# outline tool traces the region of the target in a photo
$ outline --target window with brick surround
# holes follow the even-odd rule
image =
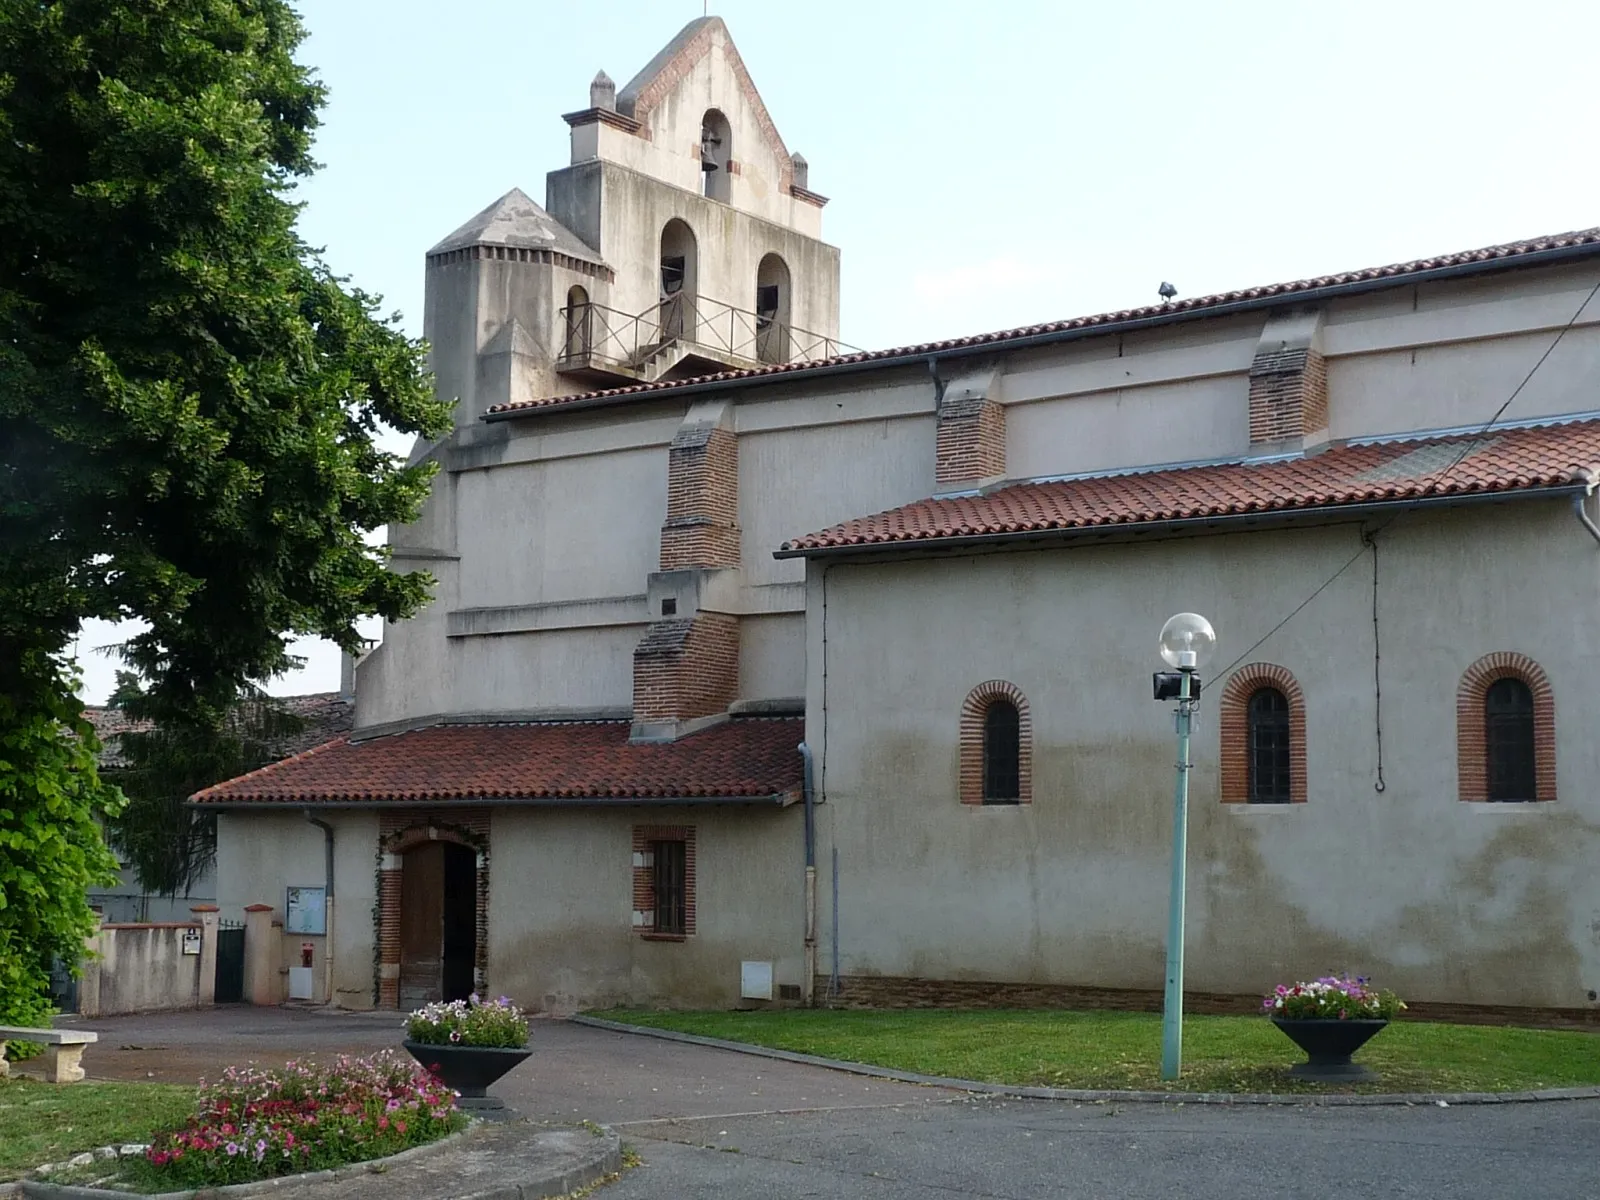
[[[647,938],[678,941],[695,934],[696,849],[695,828],[691,826],[634,826],[633,831],[633,925],[636,933]]]
[[[1247,716],[1249,751],[1249,802],[1254,803],[1289,803],[1291,787],[1291,739],[1288,701],[1283,692],[1271,685],[1255,689],[1247,704]]]
[[[653,885],[653,907],[656,933],[684,935],[686,931],[685,919],[686,905],[685,878],[685,843],[680,840],[657,840],[651,842]]]
[[[1019,689],[1004,680],[989,680],[970,691],[962,707],[960,729],[959,795],[962,803],[977,805],[1027,804],[1031,802],[1031,716],[1027,700]]]
[[[1458,794],[1461,801],[1523,803],[1556,799],[1556,781],[1553,691],[1543,670],[1529,656],[1501,651],[1478,659],[1463,676],[1457,697]]]
[[[1269,663],[1254,663],[1239,668],[1224,682],[1219,709],[1221,747],[1220,764],[1220,798],[1224,803],[1285,804],[1306,802],[1306,723],[1303,690],[1287,668]]]

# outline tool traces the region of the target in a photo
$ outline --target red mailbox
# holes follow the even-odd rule
[[[313,964],[313,959],[314,943],[303,942],[300,949],[301,959],[301,966],[304,968],[310,968]]]

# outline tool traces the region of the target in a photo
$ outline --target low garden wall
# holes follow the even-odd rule
[[[214,914],[204,914],[199,921],[182,923],[104,924],[89,940],[78,992],[78,1012],[88,1018],[131,1013],[193,1009],[213,1003],[216,956],[216,920]]]

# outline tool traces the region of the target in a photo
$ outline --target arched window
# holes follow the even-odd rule
[[[959,796],[963,804],[982,805],[1026,804],[1031,802],[1031,716],[1027,701],[1019,689],[1004,680],[992,680],[979,685],[968,694],[961,712]]]
[[[1457,696],[1458,796],[1468,802],[1515,802],[1556,800],[1555,724],[1554,695],[1548,678],[1538,663],[1524,654],[1497,651],[1478,660],[1463,675]]]
[[[1523,680],[1513,677],[1504,677],[1494,682],[1487,690],[1484,707],[1486,762],[1488,799],[1492,801],[1529,801],[1536,797],[1535,734],[1533,692]]]
[[[790,273],[783,258],[770,252],[759,261],[756,282],[756,356],[761,362],[778,363],[789,361],[790,353]]]
[[[719,109],[708,109],[702,118],[700,160],[703,179],[703,194],[708,198],[728,204],[731,195],[732,133],[729,121]]]
[[[983,746],[983,803],[1018,803],[1020,791],[1020,716],[1016,705],[1005,699],[994,699],[985,712]]]
[[[692,341],[696,327],[694,300],[697,288],[697,241],[691,228],[681,219],[673,218],[662,228],[660,256],[660,340],[665,341],[687,337]]]
[[[1220,766],[1220,799],[1225,803],[1298,804],[1307,800],[1306,753],[1306,717],[1303,691],[1293,675],[1283,666],[1258,662],[1238,668],[1223,684],[1219,713],[1221,745]]]
[[[1289,803],[1291,796],[1291,739],[1289,702],[1277,687],[1266,686],[1255,689],[1247,703],[1249,759],[1249,803]]]

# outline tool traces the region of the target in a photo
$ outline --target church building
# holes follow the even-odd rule
[[[839,342],[839,251],[821,239],[824,199],[780,134],[719,17],[694,20],[621,90],[602,72],[570,125],[571,164],[548,174],[543,205],[514,189],[427,252],[425,327],[440,392],[459,397],[454,431],[414,452],[441,467],[422,516],[390,532],[394,570],[432,573],[434,600],[354,664],[354,731],[194,798],[218,819],[217,897],[225,918],[321,890],[322,932],[288,921],[273,935],[283,976],[312,956],[312,1000],[399,1009],[482,990],[551,1012],[609,1005],[1142,1003],[1163,986],[1174,754],[1171,705],[1150,698],[1158,631],[1174,612],[1204,613],[1220,642],[1203,678],[1190,791],[1187,984],[1223,1004],[1286,980],[1348,968],[1426,1004],[1600,1013],[1600,749],[1581,714],[1586,680],[1599,674],[1600,229],[921,345],[862,353]]]

